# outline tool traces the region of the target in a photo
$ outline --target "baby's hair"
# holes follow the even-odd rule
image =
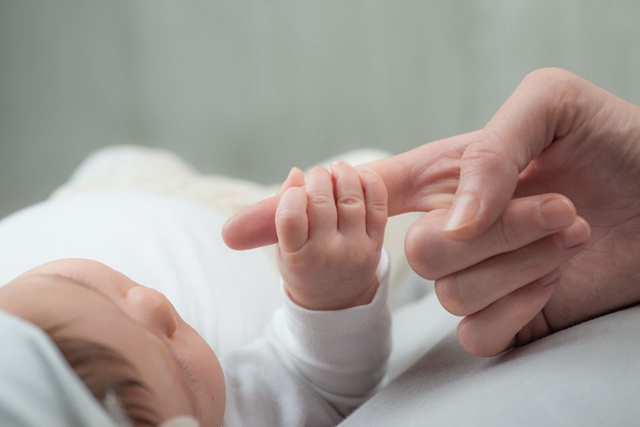
[[[63,328],[54,328],[50,331],[46,331],[67,361],[99,403],[105,408],[113,420],[121,427],[142,426],[151,426],[156,427],[163,422],[154,404],[156,400],[150,388],[142,382],[134,366],[117,351],[104,345],[89,341],[68,337],[63,337],[56,331]]]

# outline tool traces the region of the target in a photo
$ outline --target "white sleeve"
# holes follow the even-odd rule
[[[236,426],[319,427],[335,426],[369,397],[376,389],[384,375],[390,350],[390,314],[387,303],[389,268],[389,256],[384,251],[377,272],[380,281],[378,290],[371,304],[338,311],[324,312],[303,309],[287,298],[284,305],[276,312],[264,338],[232,355],[223,362],[227,387],[227,401],[224,425],[228,427]]]

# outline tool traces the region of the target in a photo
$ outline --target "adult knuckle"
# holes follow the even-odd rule
[[[499,162],[504,162],[510,160],[505,156],[506,155],[497,149],[502,145],[500,144],[495,144],[500,141],[501,136],[491,129],[484,129],[484,133],[475,141],[468,146],[463,155],[463,160],[467,161],[484,160],[489,158]]]
[[[466,148],[462,157],[462,162],[467,165],[466,170],[470,177],[483,176],[488,168],[494,173],[507,179],[514,179],[518,176],[520,169],[524,167],[524,160],[519,152],[511,150],[511,144],[503,140],[504,137],[491,127],[485,127],[477,139]]]
[[[543,68],[537,69],[527,74],[523,80],[523,84],[528,85],[532,85],[538,88],[552,87],[558,83],[565,84],[567,83],[572,84],[582,80],[577,75],[564,69],[553,67],[545,67]]]
[[[478,137],[479,138],[468,146],[463,155],[463,161],[473,164],[490,164],[492,168],[502,176],[509,177],[517,177],[521,168],[520,164],[525,162],[518,155],[508,151],[509,144],[501,139],[504,137],[494,129],[486,126]],[[481,169],[478,173],[484,173]]]
[[[533,86],[538,91],[542,91],[549,106],[562,111],[573,107],[575,100],[585,87],[586,81],[575,74],[563,69],[557,68],[543,68],[534,71],[528,74],[523,81],[523,85]]]

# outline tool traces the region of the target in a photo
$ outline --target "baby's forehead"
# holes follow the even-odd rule
[[[97,290],[65,275],[52,273],[52,270],[32,270],[29,274],[25,274],[15,279],[0,290],[0,310],[13,314],[44,330],[50,337],[59,339],[71,353],[84,355],[77,360],[90,361],[98,365],[103,364],[124,367],[128,366],[124,357],[120,356],[117,350],[100,339],[100,334],[92,336],[89,332],[97,326],[101,329],[110,327],[118,316],[128,320],[126,314],[117,308],[115,304]],[[105,325],[103,321],[108,321],[109,325]]]
[[[112,280],[116,279],[123,280],[127,277],[110,267],[97,261],[89,259],[60,259],[43,264],[32,269],[19,277],[40,274],[46,274],[71,278],[80,281],[91,279],[91,278],[98,279],[102,278]]]
[[[92,293],[98,292],[89,286],[88,281],[83,278],[70,277],[69,275],[46,273],[42,273],[35,270],[20,276],[0,289],[0,293],[13,294],[45,293],[49,294],[76,292],[81,288]],[[49,305],[46,300],[41,300],[45,305]],[[83,294],[85,291],[78,291]]]
[[[0,309],[16,314],[24,318],[20,313],[20,309],[26,304],[35,309],[56,308],[54,303],[59,301],[56,296],[67,294],[74,295],[74,291],[79,285],[71,279],[65,276],[40,272],[35,270],[29,272],[18,277],[7,284],[0,289]]]
[[[80,335],[91,336],[91,331],[102,332],[109,327],[105,323],[127,326],[130,322],[129,317],[107,296],[96,288],[63,275],[35,272],[23,275],[0,289],[0,309],[15,315],[29,322],[46,331],[54,329],[63,330],[67,336],[72,336]]]
[[[85,259],[63,259],[50,262],[39,266],[23,274],[13,281],[27,282],[31,281],[40,283],[64,280],[68,280],[76,284],[95,291],[107,296],[111,299],[124,294],[130,289],[139,285],[125,275],[102,263],[93,260]]]

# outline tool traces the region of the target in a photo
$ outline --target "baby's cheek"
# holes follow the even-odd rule
[[[200,408],[203,422],[202,425],[221,426],[224,415],[226,400],[226,389],[223,371],[219,361],[212,349],[198,336],[202,342],[195,361],[198,365],[195,371],[201,374],[202,381],[200,383],[202,389],[195,392],[200,404]]]

